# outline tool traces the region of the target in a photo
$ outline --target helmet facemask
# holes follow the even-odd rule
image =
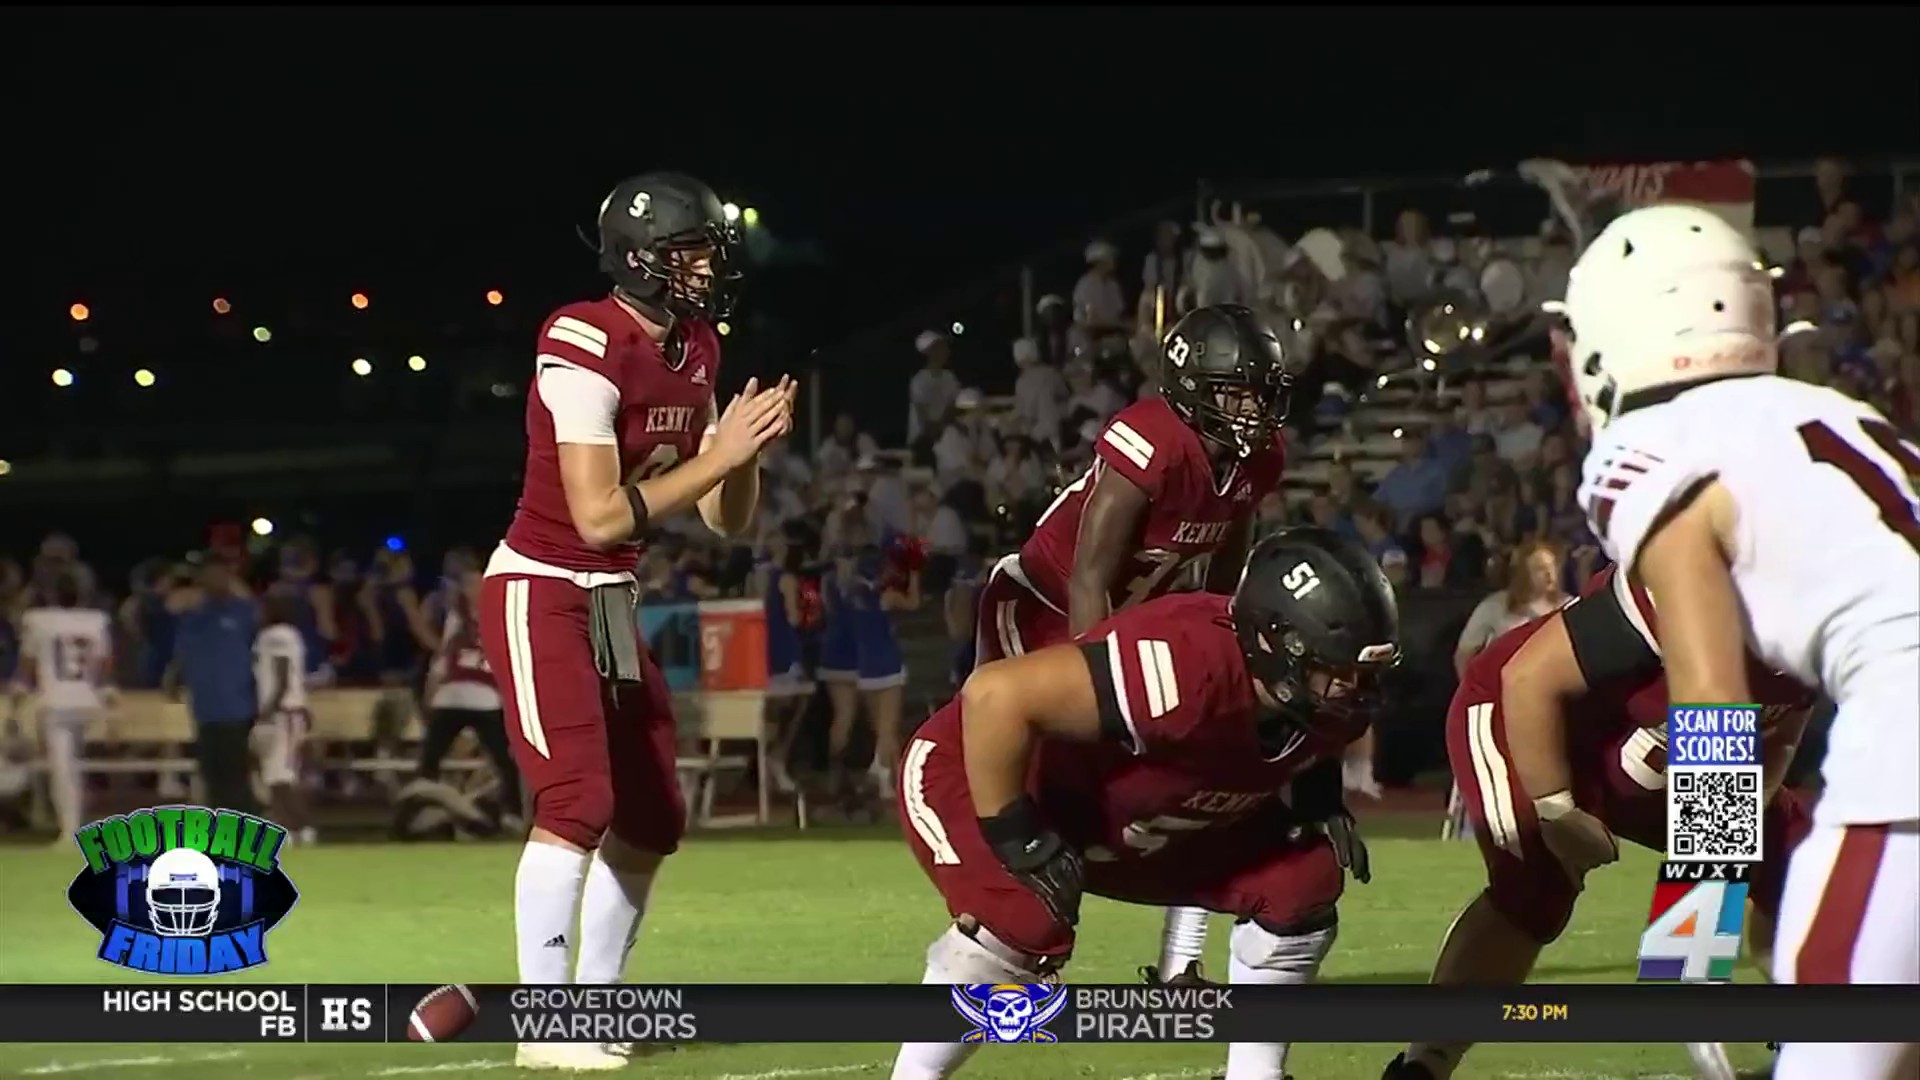
[[[1275,722],[1262,724],[1261,741],[1268,754],[1280,757],[1304,736],[1315,736],[1334,745],[1345,745],[1363,734],[1383,705],[1385,673],[1398,664],[1401,655],[1397,647],[1351,662],[1333,661],[1314,655],[1302,634],[1294,628],[1276,622],[1260,628],[1242,628],[1239,636],[1249,671],[1264,697],[1271,699]]]
[[[1271,445],[1288,411],[1293,377],[1275,369],[1263,383],[1238,372],[1232,374],[1182,373],[1177,376],[1179,394],[1170,395],[1170,403],[1206,438],[1235,450],[1242,458]]]

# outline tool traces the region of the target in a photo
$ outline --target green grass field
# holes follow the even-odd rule
[[[816,830],[799,836],[697,836],[672,860],[654,896],[630,974],[636,981],[916,982],[928,943],[947,921],[937,898],[892,830]],[[237,977],[248,982],[512,982],[515,978],[508,897],[518,848],[508,843],[417,846],[370,844],[293,849],[284,861],[303,898],[273,938],[270,966]],[[114,1076],[188,1080],[494,1076],[512,1072],[510,1046],[178,1046],[0,1045],[0,1076]],[[1480,865],[1471,845],[1382,837],[1372,842],[1375,881],[1347,891],[1341,936],[1324,973],[1334,981],[1420,982],[1454,913],[1480,886]],[[66,904],[63,891],[78,867],[77,854],[36,849],[0,847],[0,978],[8,982],[120,982],[131,976],[94,958],[99,939]],[[1630,981],[1656,857],[1634,849],[1617,866],[1595,875],[1573,926],[1545,958],[1539,977],[1548,981]],[[714,1080],[791,1080],[888,1075],[891,1045],[700,1046],[638,1059],[623,1075]],[[1224,1064],[1224,1047],[1129,1045],[988,1048],[962,1075],[1007,1080],[1204,1078]],[[1686,1058],[1677,1045],[1481,1046],[1462,1076],[1588,1080],[1689,1076]],[[1069,982],[1131,982],[1156,952],[1160,912],[1089,898]],[[1299,1080],[1373,1080],[1396,1046],[1301,1045],[1289,1065]],[[1209,970],[1224,978],[1225,922],[1217,919],[1209,953]],[[1760,1047],[1738,1047],[1738,1063],[1756,1066],[1766,1056]]]

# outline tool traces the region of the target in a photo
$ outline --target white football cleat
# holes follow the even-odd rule
[[[602,1045],[561,1043],[523,1043],[518,1045],[515,1058],[515,1067],[532,1070],[552,1070],[578,1072],[611,1071],[624,1068],[630,1059],[623,1055],[608,1052]]]

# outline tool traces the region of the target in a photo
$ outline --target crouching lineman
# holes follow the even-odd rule
[[[898,803],[913,852],[945,900],[955,923],[929,947],[923,983],[1032,983],[1054,978],[1071,955],[1082,891],[1151,906],[1194,906],[1235,915],[1230,970],[1232,984],[1300,984],[1312,980],[1335,937],[1343,866],[1368,881],[1365,851],[1340,800],[1340,751],[1370,723],[1380,677],[1399,657],[1396,603],[1384,577],[1362,548],[1325,530],[1304,528],[1279,533],[1254,546],[1233,597],[1201,592],[1172,595],[1135,605],[1097,623],[1079,639],[987,665],[913,738],[900,763]],[[974,1049],[964,1044],[907,1044],[896,1057],[893,1080],[930,1080],[951,1075]],[[1227,1080],[1281,1080],[1286,1044],[1234,1044],[1229,1051]]]
[[[1431,982],[1444,985],[1522,983],[1543,949],[1564,931],[1587,872],[1618,858],[1616,836],[1657,851],[1666,851],[1667,688],[1657,642],[1654,608],[1647,594],[1610,568],[1594,576],[1575,603],[1503,634],[1469,663],[1449,710],[1446,729],[1450,764],[1488,870],[1488,885],[1455,920],[1442,946]],[[1749,660],[1754,700],[1763,707],[1764,851],[1750,888],[1749,948],[1765,971],[1789,853],[1807,832],[1810,812],[1795,794],[1780,788],[1814,701],[1808,689]],[[1387,1067],[1382,1080],[1444,1080],[1455,1072],[1470,1043],[1415,1043]],[[1709,1078],[1735,1075],[1719,1044],[1690,1044],[1687,1051]]]

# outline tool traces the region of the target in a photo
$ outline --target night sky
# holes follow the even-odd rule
[[[434,10],[6,13],[10,124],[33,153],[12,163],[15,263],[29,269],[24,325],[10,317],[8,333],[67,332],[60,316],[74,297],[160,299],[233,287],[405,288],[422,280],[572,293],[598,287],[573,232],[619,176],[666,165],[698,173],[739,203],[755,205],[787,253],[818,246],[832,265],[777,275],[772,304],[807,307],[820,339],[883,316],[1021,254],[1075,239],[1109,217],[1191,190],[1194,179],[1456,172],[1536,154],[1595,160],[1731,155],[1791,159],[1826,151],[1891,152],[1916,143],[1920,75],[1890,57],[1915,17],[1885,9],[1852,16],[1758,8],[1751,14],[1476,12],[998,9],[968,11],[551,9],[533,12],[464,7]],[[1797,55],[1793,21],[1846,30],[1825,58]]]

